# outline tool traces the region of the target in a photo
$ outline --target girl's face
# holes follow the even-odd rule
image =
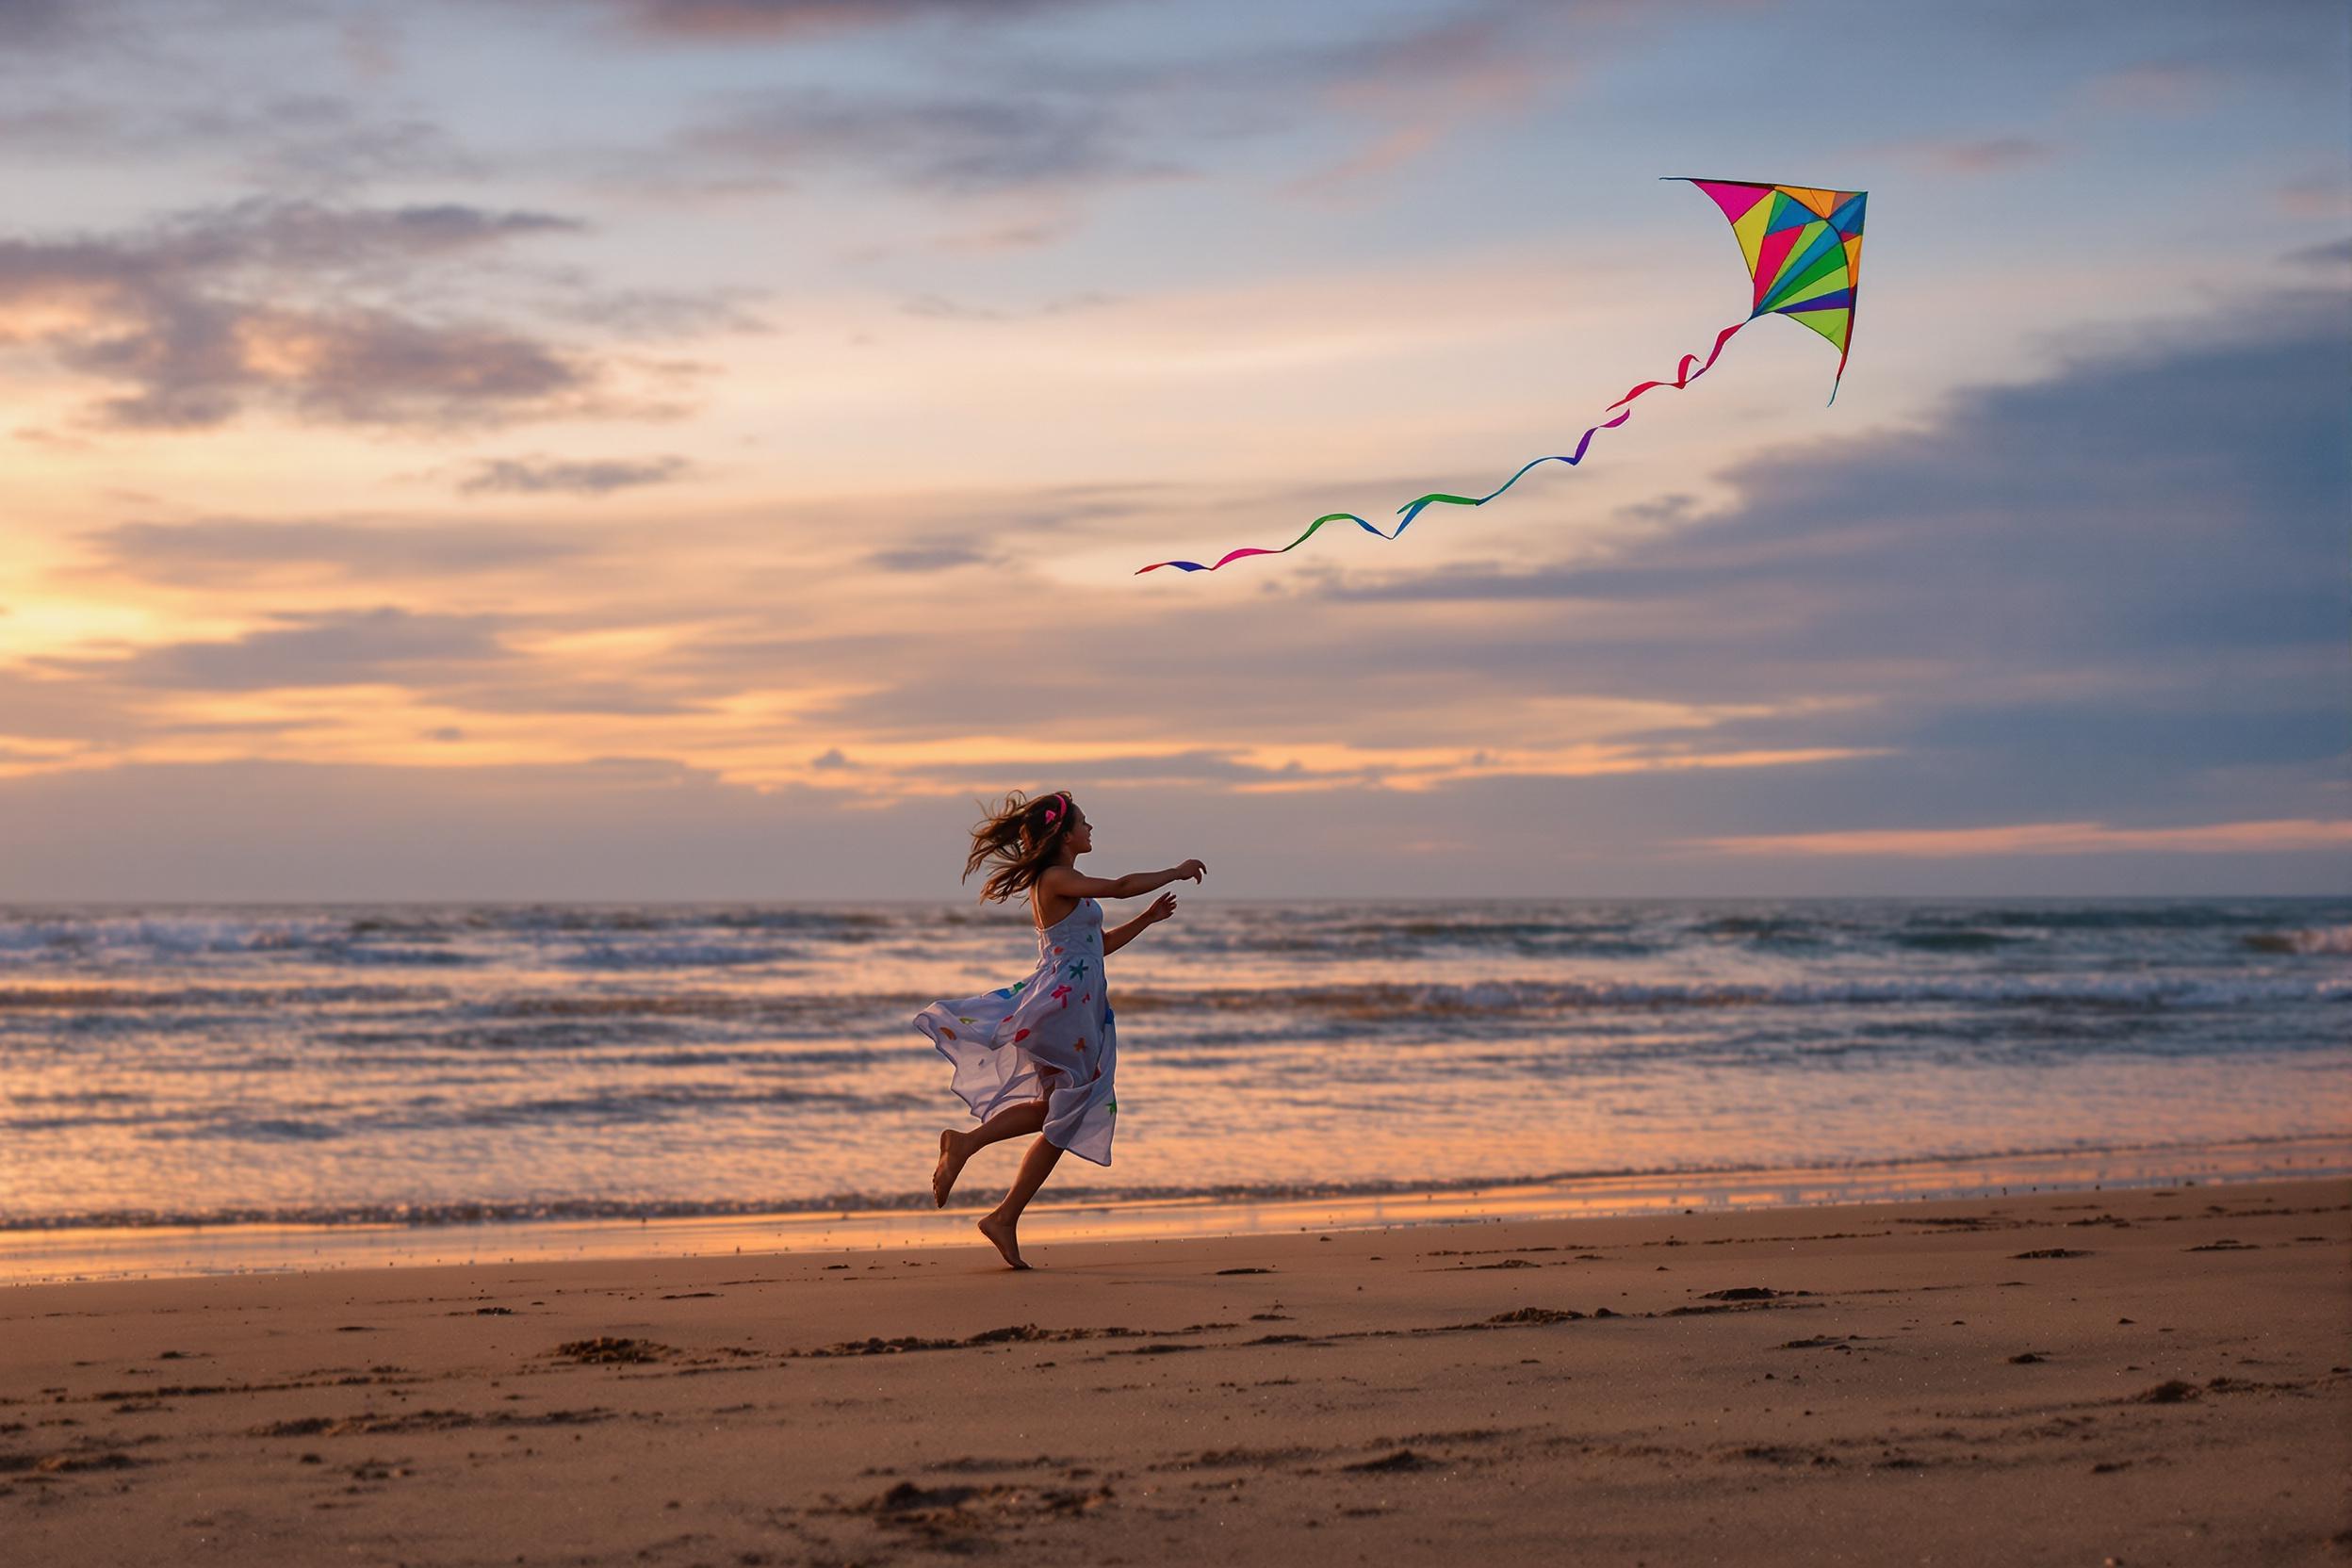
[[[1071,808],[1072,824],[1067,841],[1073,855],[1088,853],[1092,849],[1091,825],[1084,810],[1076,808],[1074,802]]]

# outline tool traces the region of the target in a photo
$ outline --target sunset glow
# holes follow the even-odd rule
[[[1364,847],[1430,842],[1415,888],[1482,892],[1912,889],[1975,857],[2056,888],[2326,890],[2352,869],[2343,821],[2347,136],[2339,16],[2135,8],[2052,17],[2030,66],[1966,17],[1847,15],[1854,115],[1800,118],[1777,106],[1821,8],[1189,8],[638,3],[194,11],[119,0],[0,12],[12,219],[1,235],[0,882],[13,897],[206,896],[153,835],[243,858],[252,892],[313,897],[479,891],[415,883],[400,834],[481,827],[482,885],[542,893],[941,893],[974,797],[1051,784],[1098,805],[1110,859],[1156,858],[1175,836],[1224,845],[1232,892],[1375,888]],[[1393,546],[1354,533],[1198,580],[1130,575],[1143,562],[1282,539],[1334,507],[1379,515],[1429,488],[1490,486],[1743,312],[1739,256],[1687,173],[1815,177],[1872,193],[1871,267],[1842,393],[1810,335],[1766,321],[1707,381],[1486,510],[1428,515]],[[735,844],[723,875],[694,868],[716,819]]]

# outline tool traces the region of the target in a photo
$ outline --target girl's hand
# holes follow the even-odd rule
[[[1203,881],[1205,876],[1205,863],[1197,858],[1185,859],[1176,870],[1177,878],[1189,878],[1198,883]]]
[[[1176,909],[1177,900],[1173,892],[1163,892],[1149,906],[1143,917],[1147,923],[1156,923],[1170,918]]]

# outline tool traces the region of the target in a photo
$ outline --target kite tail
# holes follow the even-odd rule
[[[1699,362],[1696,355],[1686,354],[1680,360],[1675,376],[1672,381],[1647,381],[1638,384],[1609,407],[1612,411],[1633,401],[1649,390],[1661,386],[1671,386],[1676,390],[1683,390],[1713,366],[1725,345],[1747,322],[1741,321],[1723,330],[1717,336],[1704,362]]]
[[[1385,531],[1362,516],[1349,513],[1333,513],[1317,518],[1297,538],[1281,547],[1237,547],[1211,564],[1176,560],[1154,563],[1137,569],[1136,576],[1166,566],[1186,572],[1214,571],[1243,557],[1282,554],[1298,547],[1328,522],[1349,521],[1382,539],[1395,540],[1429,506],[1440,504],[1478,507],[1499,498],[1533,468],[1556,461],[1575,467],[1582,462],[1593,438],[1600,431],[1618,428],[1631,419],[1632,410],[1625,406],[1655,387],[1668,386],[1682,390],[1710,368],[1730,338],[1745,325],[1744,321],[1722,330],[1703,363],[1691,353],[1681,358],[1673,381],[1646,381],[1635,386],[1608,409],[1616,416],[1586,430],[1570,453],[1543,456],[1528,462],[1494,491],[1477,498],[1438,492],[1426,495],[1399,508],[1400,519],[1393,530]]]
[[[1632,411],[1628,410],[1584,432],[1571,453],[1545,456],[1530,461],[1496,489],[1484,496],[1472,498],[1446,493],[1435,493],[1419,498],[1401,509],[1402,517],[1391,538],[1400,533],[1429,506],[1435,504],[1480,506],[1500,497],[1529,471],[1544,463],[1560,462],[1575,467],[1581,463],[1595,434],[1603,430],[1620,427],[1630,419]]]
[[[1353,522],[1367,531],[1384,539],[1394,539],[1394,532],[1386,533],[1365,518],[1348,513],[1336,513],[1318,517],[1297,538],[1281,547],[1240,547],[1230,551],[1214,563],[1205,564],[1188,561],[1169,561],[1152,564],[1137,569],[1134,575],[1140,575],[1166,565],[1186,572],[1214,571],[1233,561],[1246,557],[1285,553],[1302,544],[1327,523],[1345,520]]]

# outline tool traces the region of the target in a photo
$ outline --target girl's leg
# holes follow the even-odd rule
[[[1021,1215],[1049,1175],[1064,1151],[1041,1135],[1026,1152],[1010,1191],[999,1207],[978,1222],[978,1228],[997,1248],[1009,1266],[1020,1270],[1030,1266],[1020,1258],[1016,1229]]]
[[[944,1129],[940,1137],[939,1157],[932,1181],[936,1206],[943,1206],[965,1162],[978,1150],[994,1142],[1037,1132],[1042,1127],[1047,1102],[1041,1099],[1007,1107],[970,1132]]]

